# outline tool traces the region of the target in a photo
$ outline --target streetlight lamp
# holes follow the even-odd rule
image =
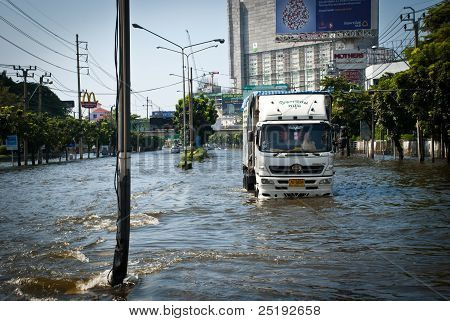
[[[222,44],[226,41],[223,39],[215,39],[185,46],[184,47],[169,40],[135,23],[131,25],[136,29],[141,29],[148,32],[153,35],[171,44],[180,49],[181,53],[182,61],[182,67],[183,89],[183,140],[185,159],[184,165],[184,169],[187,169],[187,160],[186,139],[186,121],[185,98],[185,83],[184,60],[184,50],[188,48],[208,43],[214,42],[218,42]]]
[[[188,54],[179,51],[164,47],[158,45],[157,49],[161,49],[170,51],[181,54],[186,57],[187,67],[188,73],[188,77],[189,105],[189,129],[190,147],[190,151],[191,163],[193,160],[193,138],[194,140],[193,133],[193,97],[192,72],[189,68],[189,57],[195,53],[209,49],[218,47],[218,45],[212,45],[207,47],[194,51]],[[185,151],[185,166],[187,166],[186,155]],[[184,96],[183,98],[183,105],[184,103]],[[173,74],[169,75],[177,76]],[[189,75],[190,70],[190,77]]]

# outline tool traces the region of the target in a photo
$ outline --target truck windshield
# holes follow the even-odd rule
[[[260,144],[260,150],[264,152],[308,152],[312,153],[319,152],[326,152],[331,151],[331,128],[328,124],[322,123],[317,124],[268,124],[261,127],[259,140]]]

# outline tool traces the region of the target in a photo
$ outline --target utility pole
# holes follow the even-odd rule
[[[127,272],[129,247],[130,223],[130,189],[131,147],[129,139],[130,137],[130,41],[130,21],[129,0],[119,0],[119,29],[118,33],[119,37],[119,79],[120,85],[118,113],[118,172],[117,176],[118,182],[117,186],[118,192],[118,210],[116,242],[112,271],[111,285],[114,286],[121,284],[126,276]]]
[[[79,38],[77,33],[76,35],[76,46],[77,66],[77,75],[78,95],[78,107],[79,119],[80,123],[82,121],[81,100],[80,78],[80,70],[87,67],[80,66],[80,56],[86,56],[86,62],[87,60],[87,54],[80,54],[79,51],[79,44],[81,43],[85,43],[86,45],[86,51],[87,49],[87,42],[83,41],[79,41]],[[83,159],[83,139],[81,136],[79,142],[79,147],[80,159]]]
[[[147,105],[146,108],[147,106],[147,111],[146,116],[147,114],[147,121],[149,118],[149,113],[148,109],[149,105],[149,100],[147,96],[147,102],[146,100]]]
[[[190,70],[190,74],[189,83],[190,83],[189,90],[189,118],[190,148],[190,152],[191,162],[193,165],[193,151],[194,141],[193,120],[193,70],[191,66]]]
[[[22,75],[21,76],[18,72],[16,77],[23,77],[24,81],[23,82],[23,88],[24,92],[23,94],[24,104],[24,108],[23,112],[25,113],[26,112],[28,108],[27,89],[27,77],[34,77],[34,73],[30,74],[27,72],[31,71],[35,71],[36,70],[36,66],[28,66],[27,68],[23,68],[19,65],[20,66],[13,66],[14,70],[21,71],[22,71]],[[28,152],[28,144],[27,140],[24,140],[24,165],[28,165],[28,158],[27,160]],[[19,162],[19,167],[20,165],[20,160]],[[17,152],[20,153],[20,151]]]
[[[45,74],[40,76],[39,81],[39,93],[38,107],[38,111],[41,116],[42,112],[42,87],[43,85],[52,84],[53,82],[49,80],[45,80],[45,82],[44,83],[44,78],[48,78],[51,77],[51,73],[48,74],[46,71]],[[42,151],[41,146],[39,146],[38,153],[38,164],[42,164]]]
[[[371,137],[370,154],[370,158],[373,159],[374,159],[374,155],[375,151],[374,152],[375,146],[374,142],[375,138],[375,130],[374,111],[374,98],[372,95],[371,100]],[[370,95],[370,90],[369,93]],[[373,92],[372,93],[373,95]]]
[[[215,92],[214,91],[214,76],[215,74],[219,74],[219,72],[209,72],[209,73],[211,76],[211,93]]]
[[[188,169],[187,160],[186,136],[186,115],[185,90],[185,76],[184,65],[185,67],[184,60],[184,48],[181,49],[182,64],[182,68],[183,88],[183,137],[184,157],[184,169],[186,170]]]
[[[400,21],[410,21],[413,25],[413,29],[408,29],[406,23],[404,26],[405,31],[414,31],[415,41],[415,48],[417,48],[419,44],[419,28],[420,18],[416,20],[415,9],[411,7],[404,7],[404,9],[410,9],[412,13],[412,18],[410,12],[405,16],[400,14]],[[416,121],[417,137],[417,154],[419,162],[424,162],[424,152],[423,135],[422,130],[420,126],[419,117]]]

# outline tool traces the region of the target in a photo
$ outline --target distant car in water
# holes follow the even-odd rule
[[[108,156],[109,154],[109,146],[107,145],[102,145],[100,148],[100,152],[102,156]]]
[[[177,146],[172,146],[170,150],[170,153],[180,153],[180,148]]]

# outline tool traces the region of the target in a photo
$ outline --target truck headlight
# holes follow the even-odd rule
[[[318,183],[321,185],[330,185],[332,182],[332,178],[326,178],[328,179],[323,179]]]
[[[273,181],[268,179],[262,178],[261,180],[261,184],[274,184],[274,183]]]

